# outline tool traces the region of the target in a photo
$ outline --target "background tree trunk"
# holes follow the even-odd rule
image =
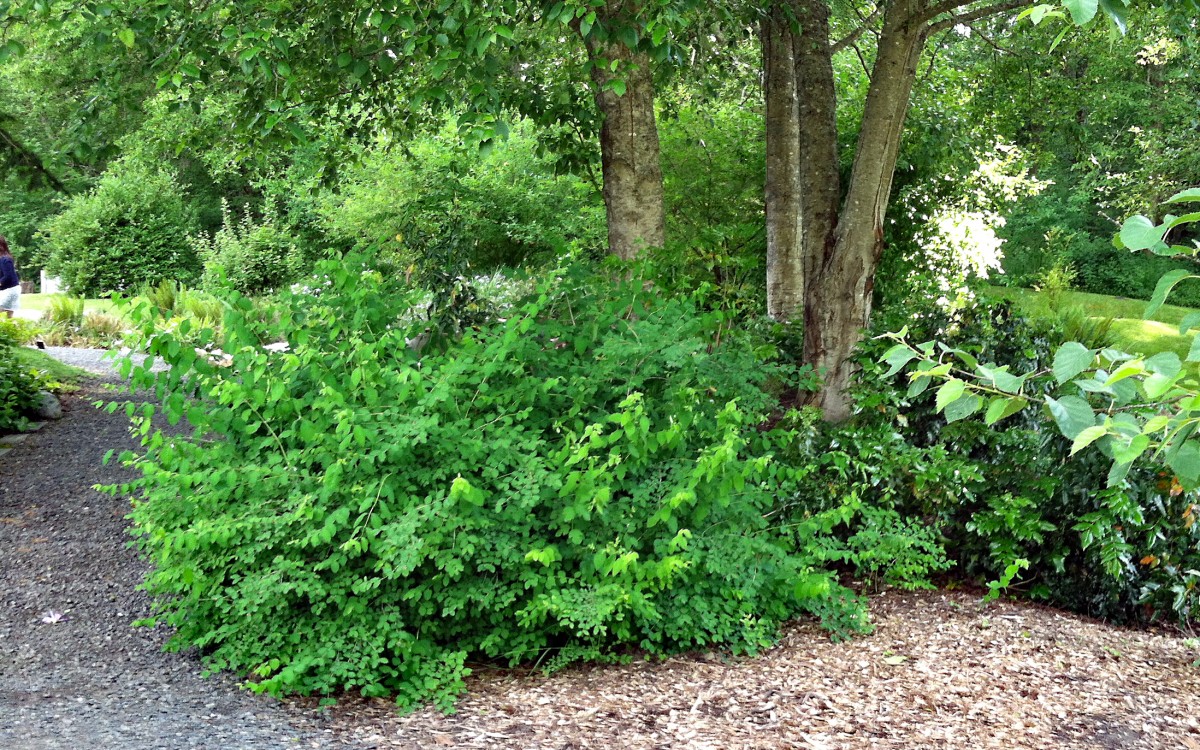
[[[800,115],[793,44],[793,14],[781,1],[773,3],[762,22],[761,35],[763,54],[765,117],[766,170],[764,195],[767,238],[767,314],[775,320],[789,321],[801,314],[804,294],[804,265],[801,241],[800,166]]]
[[[823,255],[810,271],[806,290],[804,360],[824,372],[824,385],[813,401],[830,421],[842,421],[852,413],[848,391],[855,369],[850,359],[869,322],[875,273],[883,246],[884,224],[906,113],[926,32],[918,0],[892,0],[885,13],[876,62],[872,74],[848,190],[835,226],[826,237]]]
[[[625,260],[633,260],[646,248],[663,246],[665,241],[665,212],[660,149],[654,106],[654,91],[651,62],[648,56],[615,42],[600,43],[587,36],[586,41],[590,59],[601,64],[593,65],[592,74],[596,104],[603,118],[600,134],[604,199],[607,217],[609,252]],[[619,96],[609,85],[615,80],[624,81],[625,93]],[[604,62],[620,61],[616,73]]]

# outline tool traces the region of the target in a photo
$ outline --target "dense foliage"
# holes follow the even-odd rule
[[[571,270],[489,324],[440,345],[411,345],[429,326],[395,282],[352,261],[322,265],[326,280],[312,292],[285,293],[278,320],[252,321],[249,302],[236,296],[224,321],[226,360],[208,358],[156,326],[149,304],[131,312],[145,323],[150,350],[172,366],[159,376],[138,369],[135,384],[158,383],[171,420],[185,419],[196,429],[190,438],[161,433],[145,420],[133,514],[141,548],[156,565],[146,584],[159,603],[159,618],[177,628],[172,646],[200,646],[216,668],[257,674],[261,690],[327,693],[348,688],[399,696],[402,703],[449,699],[462,688],[466,658],[561,665],[580,658],[614,658],[633,645],[654,654],[718,645],[752,652],[769,643],[779,623],[805,610],[819,611],[835,629],[862,628],[860,605],[822,570],[873,548],[864,538],[843,543],[834,529],[857,527],[858,507],[834,503],[830,515],[780,514],[778,497],[795,495],[808,470],[773,458],[797,433],[759,428],[777,403],[771,392],[804,384],[790,366],[760,364],[765,352],[688,296],[659,299],[642,278],[601,280]],[[870,563],[883,574],[894,565],[889,557]],[[277,338],[289,346],[282,352],[262,348]],[[909,530],[894,524],[885,531],[899,539]]]
[[[31,411],[38,404],[38,392],[42,385],[42,380],[38,374],[29,370],[16,356],[16,348],[25,343],[26,336],[19,323],[0,317],[0,433],[18,430],[24,426]]]
[[[48,271],[61,277],[67,288],[74,294],[91,297],[138,288],[165,279],[191,280],[199,277],[200,263],[187,239],[194,226],[194,216],[175,180],[165,172],[132,167],[106,175],[92,192],[72,198],[66,210],[45,226],[44,261]]]

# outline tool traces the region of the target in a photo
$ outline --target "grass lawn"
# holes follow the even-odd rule
[[[75,383],[81,378],[88,375],[86,371],[63,363],[38,350],[25,347],[16,347],[16,358],[31,368],[48,374],[52,379],[68,385]]]
[[[43,313],[49,308],[51,298],[58,296],[53,294],[23,294],[20,299],[20,307],[25,310],[33,310]],[[111,312],[114,306],[109,299],[86,299],[85,304],[85,313],[96,312]]]
[[[1078,307],[1091,317],[1114,319],[1112,331],[1117,339],[1114,343],[1121,349],[1148,356],[1165,351],[1173,351],[1183,359],[1189,354],[1195,332],[1180,336],[1178,326],[1185,314],[1197,311],[1191,308],[1165,305],[1149,320],[1142,318],[1147,301],[1081,292],[1071,291],[1062,294],[1059,306],[1065,308]],[[1019,288],[989,287],[988,293],[1014,302],[1024,314],[1045,318],[1053,313],[1043,293]]]

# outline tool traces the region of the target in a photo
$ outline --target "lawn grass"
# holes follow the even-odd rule
[[[1173,351],[1183,359],[1190,352],[1195,333],[1180,335],[1178,326],[1185,314],[1198,311],[1192,308],[1164,305],[1149,320],[1143,317],[1147,301],[1074,291],[1062,292],[1056,300],[1050,301],[1045,293],[1022,288],[988,287],[987,294],[1013,301],[1022,312],[1033,317],[1052,317],[1063,309],[1081,308],[1088,316],[1098,318],[1113,318],[1114,346],[1146,357],[1165,351]]]
[[[51,298],[58,296],[54,294],[23,294],[20,299],[21,309],[37,311],[43,313],[49,308]],[[85,313],[98,312],[111,312],[114,308],[112,301],[107,299],[86,299],[84,307]]]
[[[26,347],[15,347],[16,358],[25,365],[46,374],[53,380],[65,385],[72,385],[90,374],[86,371],[63,363],[41,351]]]

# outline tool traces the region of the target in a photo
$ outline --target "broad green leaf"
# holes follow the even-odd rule
[[[1189,352],[1186,358],[1186,362],[1200,362],[1200,334],[1196,334],[1193,339]]]
[[[1146,422],[1142,429],[1142,433],[1149,435],[1161,431],[1169,425],[1171,418],[1165,415],[1159,415],[1152,418]]]
[[[1127,219],[1122,226],[1119,235],[1121,241],[1127,249],[1134,251],[1151,250],[1163,244],[1163,237],[1166,231],[1157,226],[1147,217],[1140,215],[1135,215]]]
[[[1182,364],[1178,355],[1173,352],[1162,352],[1148,358],[1145,362],[1145,366],[1146,370],[1171,378],[1179,374],[1182,368]]]
[[[122,28],[117,33],[118,39],[128,48],[132,49],[135,43],[136,35],[132,29],[128,28]]]
[[[1068,342],[1056,351],[1053,364],[1053,373],[1058,384],[1062,385],[1076,377],[1090,367],[1094,361],[1095,353],[1078,342]]]
[[[1127,10],[1123,0],[1100,0],[1099,5],[1111,22],[1114,28],[1118,34],[1123,35],[1127,33]]]
[[[1181,445],[1168,460],[1168,464],[1178,477],[1185,488],[1194,488],[1200,479],[1200,448],[1195,441],[1189,440]]]
[[[985,423],[990,426],[1018,412],[1026,406],[1029,402],[1024,398],[1017,397],[1011,398],[997,397],[991,400],[988,410],[985,415]]]
[[[1120,485],[1126,477],[1132,465],[1127,463],[1114,462],[1109,472],[1107,480],[1107,486],[1111,488]]]
[[[1164,234],[1169,231],[1181,225],[1193,223],[1200,221],[1200,211],[1179,216],[1168,215],[1161,226],[1164,230]]]
[[[1180,323],[1180,327],[1179,329],[1180,335],[1184,335],[1194,328],[1200,327],[1200,312],[1192,312],[1184,315]]]
[[[1144,435],[1137,435],[1127,444],[1114,443],[1113,448],[1114,459],[1119,463],[1126,464],[1131,464],[1135,461],[1146,451],[1150,444],[1149,436]]]
[[[1080,432],[1074,440],[1070,450],[1070,455],[1074,455],[1095,441],[1108,434],[1108,428],[1103,425],[1096,425],[1085,429]]]
[[[1179,375],[1171,376],[1167,376],[1155,373],[1146,378],[1142,385],[1143,390],[1148,398],[1153,400],[1158,399],[1168,392],[1175,386],[1179,379]]]
[[[1099,7],[1099,0],[1063,0],[1063,4],[1069,11],[1076,25],[1085,25],[1091,22],[1095,16]]]
[[[889,349],[882,358],[881,361],[891,366],[890,368],[883,376],[884,379],[890,378],[902,369],[910,362],[918,357],[918,354],[904,344],[898,344]]]
[[[1193,278],[1186,269],[1176,269],[1165,274],[1160,278],[1149,303],[1143,315],[1144,318],[1150,318],[1162,307],[1173,288],[1184,279]]]
[[[1200,187],[1187,189],[1176,194],[1164,201],[1167,204],[1187,202],[1200,202]]]
[[[1047,397],[1046,402],[1051,414],[1063,435],[1073,440],[1084,430],[1095,425],[1096,419],[1091,406],[1080,397],[1067,395],[1057,399]]]
[[[966,393],[961,397],[947,405],[945,409],[945,415],[947,422],[951,423],[966,418],[978,411],[983,406],[983,400],[980,396],[970,393]]]
[[[1106,386],[1111,386],[1133,376],[1143,374],[1146,370],[1145,363],[1141,360],[1133,360],[1123,364],[1108,379],[1105,383]]]
[[[950,404],[962,397],[966,389],[966,383],[957,379],[950,379],[943,384],[939,389],[936,396],[936,411],[941,412]]]

